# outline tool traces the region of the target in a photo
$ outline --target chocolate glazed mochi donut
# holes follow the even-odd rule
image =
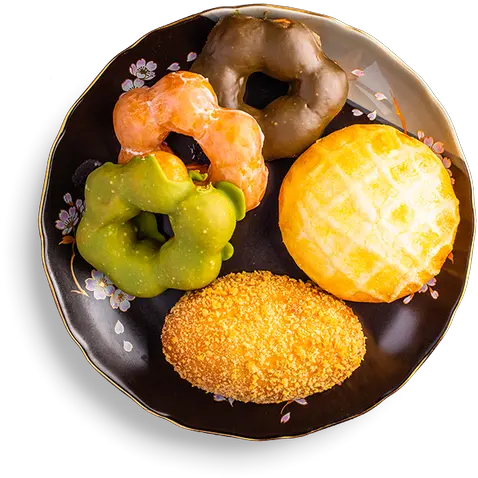
[[[297,156],[318,139],[327,125],[342,108],[347,98],[348,84],[345,72],[323,53],[320,37],[302,23],[285,19],[268,20],[236,14],[220,20],[210,33],[206,44],[192,67],[192,71],[199,73],[208,78],[218,97],[219,104],[223,107],[242,110],[253,116],[261,127],[265,137],[263,155],[268,160]],[[277,98],[260,111],[243,102],[248,78],[254,72],[261,72],[290,85],[288,95]]]

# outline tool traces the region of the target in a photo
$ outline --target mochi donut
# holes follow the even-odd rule
[[[161,150],[143,157],[138,156],[125,164],[106,163],[89,174],[85,187],[85,197],[86,209],[77,229],[76,244],[82,257],[96,269],[107,275],[118,288],[131,295],[148,298],[161,294],[168,288],[187,290],[206,286],[218,276],[223,261],[231,257],[234,250],[230,241],[237,222],[245,217],[245,199],[242,190],[230,183],[223,181],[208,185],[196,184],[183,162],[177,157]],[[166,238],[159,232],[155,214],[168,215],[173,231],[173,237]]]
[[[297,159],[284,179],[279,196],[279,226],[287,249],[299,267],[323,289],[344,300],[364,302],[390,302],[417,291],[428,281],[439,273],[447,257],[452,250],[459,221],[459,202],[454,193],[449,175],[438,157],[428,146],[390,126],[380,125],[353,125],[333,133],[319,140]]]
[[[202,51],[194,63],[191,70],[208,78],[218,97],[219,104],[224,107],[245,111],[257,120],[265,136],[263,155],[266,160],[297,156],[318,139],[329,122],[339,113],[347,98],[348,84],[346,73],[324,53],[319,35],[300,22],[287,19],[263,19],[237,14],[220,19],[212,30]],[[289,90],[287,94],[276,99],[262,109],[255,108],[245,103],[244,97],[249,76],[257,71],[289,84]]]
[[[172,151],[163,144],[170,132],[191,136],[197,141],[210,161],[208,172],[208,180],[213,184],[222,181],[232,183],[243,191],[248,211],[259,205],[265,193],[268,177],[268,171],[262,155],[263,134],[255,119],[242,111],[221,108],[218,104],[216,95],[207,79],[200,75],[186,71],[178,71],[167,74],[150,87],[135,88],[122,95],[116,103],[113,113],[113,123],[116,135],[121,145],[118,161],[122,165],[137,156],[144,156],[158,150]]]

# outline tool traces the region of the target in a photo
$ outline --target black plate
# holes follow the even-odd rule
[[[144,67],[145,83],[149,86],[178,65],[187,70],[194,56],[191,52],[200,51],[214,23],[203,16],[195,16],[150,33],[111,62],[69,112],[51,151],[40,209],[40,229],[45,270],[61,315],[71,335],[97,370],[120,389],[149,411],[190,429],[254,439],[300,436],[364,413],[402,386],[428,356],[444,335],[464,289],[469,263],[474,224],[469,173],[452,168],[462,219],[458,231],[454,252],[454,263],[447,261],[435,285],[425,293],[417,294],[407,306],[401,299],[391,304],[350,304],[362,322],[367,336],[367,353],[363,365],[342,385],[307,398],[307,405],[292,402],[282,411],[283,405],[259,405],[215,400],[213,396],[191,386],[174,372],[163,356],[160,337],[164,316],[183,293],[172,289],[153,299],[136,299],[122,304],[126,311],[121,311],[114,299],[96,300],[84,281],[91,276],[92,267],[75,253],[74,232],[58,223],[60,210],[65,210],[62,216],[74,223],[81,213],[83,194],[84,180],[89,171],[103,162],[115,160],[120,149],[112,127],[112,110],[119,96],[139,75],[129,68],[140,59],[155,62]],[[262,269],[299,278],[306,278],[285,250],[277,223],[277,197],[281,182],[293,160],[284,159],[269,163],[270,181],[264,202],[239,223],[233,238],[235,256],[223,265],[222,274],[236,271]],[[175,135],[169,142],[186,162],[201,157],[201,152],[191,139]],[[325,134],[354,123],[371,121],[366,115],[354,116],[351,110],[358,105],[348,103],[329,127]],[[258,103],[276,87],[280,90],[281,84],[263,82],[264,78],[256,78],[248,90],[249,101]],[[435,301],[430,293],[434,289],[441,295]]]

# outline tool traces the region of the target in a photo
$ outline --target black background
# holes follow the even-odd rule
[[[119,443],[126,447],[136,443],[149,443],[154,446],[213,447],[292,449],[299,447],[325,451],[326,446],[346,451],[361,445],[401,445],[412,452],[425,444],[435,446],[435,452],[452,454],[467,447],[467,424],[471,425],[473,394],[468,387],[474,382],[472,372],[473,357],[471,325],[473,312],[470,298],[466,298],[465,313],[458,313],[456,331],[427,364],[424,375],[365,415],[299,439],[261,443],[253,443],[183,430],[146,412],[111,384],[91,367],[66,331],[50,292],[37,247],[34,262],[39,277],[35,291],[40,297],[35,301],[41,308],[41,344],[33,348],[36,376],[41,379],[40,388],[36,388],[27,416],[28,433],[41,437],[48,433],[48,445],[55,446],[85,437],[100,439],[104,444]],[[35,132],[39,139],[35,147],[37,171],[28,178],[31,182],[30,195],[39,200],[49,151],[67,111],[95,77],[106,58],[112,56],[112,49],[122,49],[141,32],[150,29],[152,25],[130,20],[130,8],[118,9],[118,13],[100,20],[92,10],[88,20],[75,17],[62,21],[50,19],[39,23],[34,47],[36,59],[40,61],[35,80],[38,119],[35,123]],[[448,96],[449,110],[457,112],[457,126],[466,130],[465,151],[472,151],[474,140],[471,127],[471,109],[476,107],[475,79],[469,71],[476,60],[472,48],[472,15],[465,6],[454,11],[441,9],[437,3],[392,4],[388,3],[348,6],[335,2],[328,14],[351,16],[354,23],[368,23],[369,30],[383,32],[419,70]],[[192,8],[177,2],[155,6],[147,19],[161,25],[168,22],[168,16],[189,16]],[[298,1],[298,8],[318,6]]]

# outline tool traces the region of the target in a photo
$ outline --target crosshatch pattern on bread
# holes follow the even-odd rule
[[[389,302],[417,291],[429,280],[438,274],[452,248],[459,220],[458,201],[454,193],[449,176],[439,158],[424,144],[392,127],[381,125],[353,125],[320,139],[296,161],[283,182],[280,195],[280,227],[285,245],[300,268],[322,288],[345,300],[369,302]]]

